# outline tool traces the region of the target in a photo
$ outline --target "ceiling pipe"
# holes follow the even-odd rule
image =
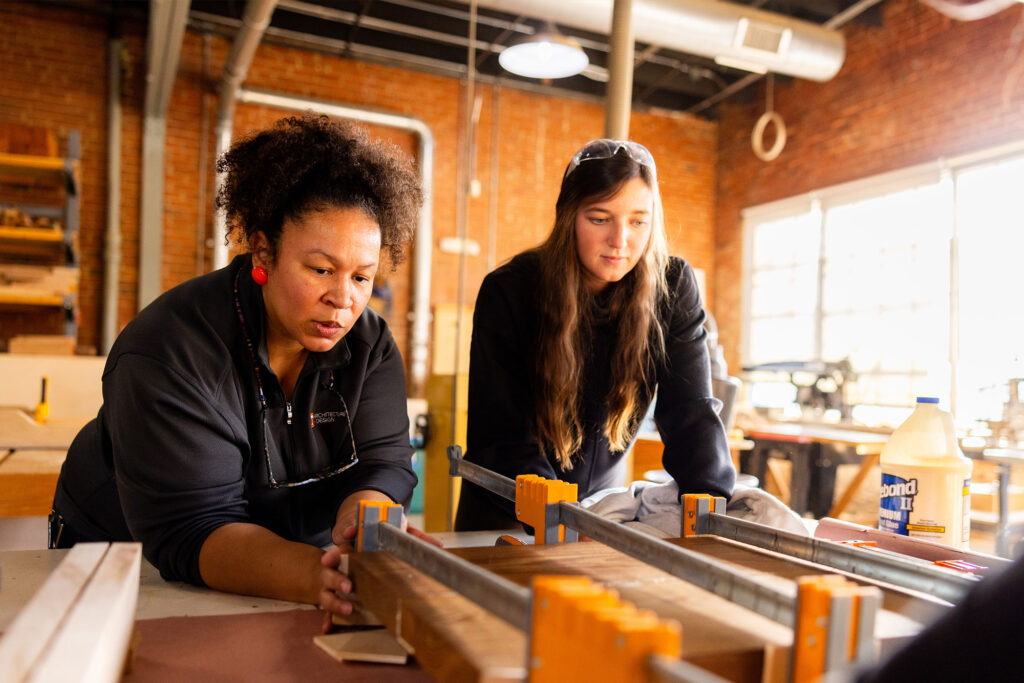
[[[243,88],[237,92],[237,101],[295,111],[313,111],[335,117],[390,127],[413,133],[418,141],[417,153],[423,197],[423,206],[414,238],[412,303],[410,345],[410,395],[421,395],[426,384],[430,318],[431,266],[432,244],[432,202],[434,137],[429,127],[422,121],[413,117],[318,100],[253,90]]]
[[[142,140],[138,282],[138,309],[142,309],[162,292],[164,183],[165,165],[166,115],[175,78],[188,15],[189,0],[152,0],[150,11],[147,44],[147,67]]]
[[[635,40],[691,54],[721,59],[735,65],[744,64],[774,72],[819,81],[830,80],[841,68],[845,55],[845,42],[841,33],[812,23],[738,4],[714,0],[633,0],[633,25]],[[612,0],[564,0],[558,3],[547,0],[478,0],[481,7],[553,21],[559,24],[605,34],[611,33]]]
[[[107,355],[117,336],[119,281],[122,243],[121,222],[121,170],[122,118],[121,93],[123,40],[119,20],[113,20],[114,28],[108,43],[107,159],[107,223],[106,228],[103,288],[104,292],[101,328],[101,355]]]
[[[220,159],[229,149],[237,93],[245,79],[255,53],[270,22],[271,17],[277,5],[277,0],[249,0],[233,42],[231,50],[222,70],[219,86],[219,105],[215,130],[216,160]],[[228,264],[228,245],[226,241],[226,217],[221,209],[215,212],[212,269],[220,269]],[[223,181],[218,174],[216,186],[218,196]]]
[[[633,0],[614,0],[609,60],[609,81],[607,87],[605,138],[625,140],[629,138],[630,118],[632,99],[634,61]]]

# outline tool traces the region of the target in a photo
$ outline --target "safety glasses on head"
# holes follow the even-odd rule
[[[658,175],[653,157],[647,148],[640,144],[632,141],[608,139],[598,139],[587,143],[571,159],[566,169],[563,180],[569,176],[582,162],[594,160],[610,159],[620,152],[624,153],[635,162],[647,168],[654,178]]]

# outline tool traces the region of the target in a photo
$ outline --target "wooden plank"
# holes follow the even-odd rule
[[[386,630],[379,629],[348,632],[342,632],[315,636],[313,640],[317,646],[338,661],[352,661],[402,665],[408,661],[408,651]]]
[[[13,154],[0,152],[0,178],[8,182],[23,183],[27,180],[55,184],[62,183],[65,175],[63,158],[21,154]]]
[[[16,291],[0,292],[0,304],[11,306],[30,306],[47,307],[51,308],[56,307],[63,308],[64,304],[64,299],[60,296],[53,295],[25,290],[20,290]]]
[[[793,633],[787,628],[596,542],[558,545],[461,548],[451,552],[523,586],[536,574],[585,575],[618,592],[624,600],[681,622],[683,633],[683,659],[732,681],[780,680]],[[415,647],[418,661],[428,672],[443,679],[483,680],[494,674],[495,660],[518,667],[525,644],[524,635],[387,554],[353,554],[351,567],[361,599],[391,630]],[[841,572],[716,537],[704,536],[671,541],[726,563],[757,580],[785,591],[795,591],[793,580],[799,576]],[[919,632],[922,623],[945,611],[947,605],[926,595],[847,575],[860,583],[880,586],[884,601],[876,629],[886,649]]]
[[[50,647],[47,655],[31,679],[33,683],[75,681],[86,683],[113,683],[120,680],[134,623],[138,595],[141,560],[141,543],[113,543],[110,547]]]
[[[49,647],[59,627],[107,551],[108,543],[85,543],[77,545],[69,551],[64,559],[15,618],[0,640],[0,680],[16,683],[27,680],[31,669]]]
[[[534,574],[586,575],[619,592],[625,600],[678,621],[683,625],[683,658],[730,680],[760,682],[765,644],[787,648],[791,640],[791,630],[595,542],[559,545],[456,549],[452,552],[517,583],[527,585]],[[467,600],[386,554],[353,555],[350,567],[363,601],[390,629],[415,648],[417,659],[423,668],[441,680],[500,680],[521,678],[526,646],[525,635]]]
[[[395,637],[412,651],[421,667],[437,680],[482,681],[521,681],[525,676],[526,641],[523,633],[439,583],[420,573],[387,553],[355,553],[350,556],[350,572],[363,605],[374,613]]]
[[[76,337],[57,334],[20,334],[9,338],[8,343],[8,352],[13,353],[31,355],[57,355],[70,356],[75,354]]]
[[[46,228],[0,226],[0,240],[25,241],[50,242],[63,242],[63,231],[54,227]]]
[[[66,456],[66,451],[17,451],[0,461],[0,517],[47,516],[51,508],[59,473]]]
[[[0,448],[43,450],[62,450],[66,451],[79,431],[89,421],[83,417],[69,418],[53,417],[53,401],[48,395],[51,405],[51,416],[43,425],[34,421],[29,408],[23,409],[0,407]],[[34,406],[39,399],[40,383],[37,376],[33,382],[34,395],[29,405]],[[53,396],[52,383],[49,392]],[[26,397],[33,394],[26,392]]]
[[[682,626],[682,655],[685,660],[732,681],[761,681],[764,652],[766,645],[788,648],[792,639],[790,629],[599,543],[583,542],[562,545],[456,549],[451,551],[520,585],[528,585],[531,577],[538,574],[585,575],[606,587],[616,590],[622,598],[642,609],[649,609],[663,617],[677,620]]]

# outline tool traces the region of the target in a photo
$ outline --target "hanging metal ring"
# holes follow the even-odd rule
[[[765,111],[757,121],[751,135],[751,142],[753,150],[756,156],[763,161],[770,162],[777,158],[781,153],[786,143],[787,137],[786,128],[782,118],[776,111]],[[765,130],[769,123],[774,123],[776,130],[776,136],[772,147],[765,151],[763,138]]]

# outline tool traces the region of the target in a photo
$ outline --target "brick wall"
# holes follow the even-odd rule
[[[1013,7],[983,21],[956,22],[915,0],[890,0],[883,5],[884,22],[880,28],[851,24],[843,29],[847,42],[847,56],[841,72],[830,82],[793,81],[775,86],[774,105],[785,121],[789,138],[781,157],[771,163],[760,162],[750,150],[750,132],[765,106],[764,82],[752,102],[723,105],[719,124],[716,228],[714,232],[715,292],[712,300],[731,369],[739,365],[742,292],[742,242],[741,209],[820,188],[1021,139],[1024,134],[1024,7]]]
[[[106,186],[106,20],[83,12],[21,3],[0,4],[0,119],[52,126],[60,133],[73,125],[83,131],[84,163],[82,315],[79,343],[99,344]],[[481,253],[466,259],[465,292],[470,302],[486,272],[491,202],[497,205],[496,265],[540,241],[549,230],[561,175],[570,156],[583,142],[603,134],[603,109],[595,104],[482,85],[476,89],[482,100],[474,171],[483,192],[469,201],[468,237],[480,243]],[[432,274],[432,303],[455,302],[458,289],[458,256],[439,252],[439,238],[456,235],[458,160],[464,87],[453,79],[264,44],[258,48],[245,86],[414,116],[424,121],[435,135]],[[166,289],[196,274],[197,229],[208,239],[223,239],[211,234],[214,175],[214,134],[217,100],[213,87],[231,45],[223,37],[209,36],[208,59],[204,65],[202,35],[186,32],[168,116],[165,183],[163,285]],[[658,162],[672,250],[712,275],[713,257],[714,189],[717,124],[694,117],[633,114],[631,136],[650,147]],[[122,327],[134,315],[137,303],[139,172],[145,65],[145,25],[125,25],[126,78],[123,87],[122,224],[123,240],[117,323]],[[411,269],[408,261],[389,277],[395,300],[391,324],[407,358],[407,317]],[[289,112],[239,104],[233,121],[235,137],[268,125]],[[370,133],[390,140],[412,155],[417,144],[411,134],[373,126]],[[199,179],[200,153],[207,153],[207,177]],[[497,155],[495,189],[492,193],[492,153]],[[204,111],[209,135],[201,137]],[[206,203],[199,203],[200,187],[205,189]]]
[[[82,134],[82,146],[80,220],[84,229],[80,232],[81,268],[80,298],[83,327],[91,327],[79,337],[84,344],[95,344],[102,273],[102,233],[93,228],[105,221],[106,181],[106,51],[105,46],[106,20],[96,15],[61,9],[40,10],[29,5],[0,4],[0,121],[50,128],[58,138],[59,155],[67,154],[68,131],[78,129]],[[61,203],[63,194],[2,192],[0,202]],[[30,316],[20,315],[0,320],[6,328],[3,338],[20,331],[43,332],[35,326],[48,321],[38,318],[34,326]],[[60,314],[48,317],[50,325],[57,320],[56,331],[60,331]]]

